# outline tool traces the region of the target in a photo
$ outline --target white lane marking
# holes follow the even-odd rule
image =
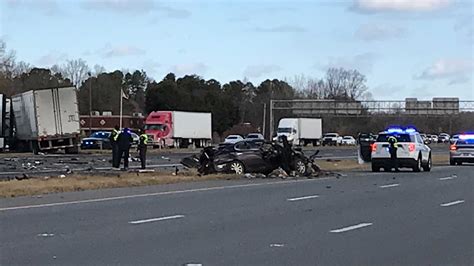
[[[387,188],[396,187],[400,185],[401,184],[396,183],[398,184],[391,184],[379,186],[381,188]]]
[[[438,179],[442,181],[445,180],[450,180],[455,178],[452,176],[448,177],[443,177]]]
[[[330,232],[333,233],[340,233],[344,232],[358,229],[370,226],[374,223],[361,223],[359,224],[350,226],[338,229],[331,230]]]
[[[270,244],[270,247],[284,247],[285,245],[284,244],[276,243],[274,244]]]
[[[294,198],[290,198],[286,200],[288,201],[296,201],[310,199],[317,198],[320,196],[316,195],[312,195],[310,196],[306,196]]]
[[[171,216],[155,218],[146,219],[142,220],[130,221],[129,224],[140,224],[152,222],[163,221],[165,220],[178,219],[186,217],[183,215],[174,215],[172,216]]]
[[[439,206],[446,207],[447,207],[463,203],[466,201],[462,200],[458,200],[456,201],[450,202],[442,204]]]
[[[241,188],[262,186],[269,185],[275,185],[295,183],[310,182],[321,180],[326,180],[332,178],[330,177],[324,178],[301,180],[295,181],[293,180],[272,182],[256,183],[237,185],[226,186],[212,187],[193,189],[185,190],[180,190],[160,192],[139,194],[111,197],[92,199],[62,202],[50,203],[42,204],[11,207],[0,208],[0,211],[4,211],[26,209],[60,206],[78,204],[91,203],[111,201],[117,200],[138,198],[145,197],[176,194],[197,192],[212,191]]]

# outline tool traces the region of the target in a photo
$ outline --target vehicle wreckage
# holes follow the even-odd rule
[[[189,168],[196,168],[200,174],[204,175],[216,173],[229,173],[241,175],[247,173],[257,173],[265,175],[267,177],[273,177],[274,172],[283,172],[290,176],[302,176],[311,177],[318,176],[320,172],[319,166],[314,162],[319,150],[309,157],[305,155],[300,147],[293,147],[276,142],[270,142],[258,140],[252,141],[241,141],[235,144],[221,144],[218,146],[212,146],[204,148],[199,155],[195,155],[181,159],[181,164]]]

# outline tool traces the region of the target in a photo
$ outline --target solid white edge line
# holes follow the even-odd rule
[[[294,198],[288,198],[287,201],[296,201],[310,199],[317,198],[320,196],[316,195],[312,195],[310,196],[306,196]]]
[[[451,176],[449,177],[444,177],[438,179],[441,180],[441,181],[454,179],[455,178]]]
[[[440,206],[445,207],[447,207],[463,203],[466,201],[463,200],[459,200],[455,201],[446,203],[440,204]]]
[[[186,216],[182,215],[172,215],[174,216],[170,216],[155,218],[146,219],[142,220],[130,221],[129,224],[140,224],[152,222],[162,221],[166,220],[175,219],[183,218]]]
[[[176,194],[198,192],[231,189],[238,188],[253,187],[269,185],[287,184],[294,183],[309,182],[321,180],[326,180],[332,177],[328,177],[326,178],[310,179],[294,181],[294,180],[258,183],[243,184],[239,185],[223,186],[212,187],[182,190],[167,191],[161,192],[139,194],[111,197],[102,198],[71,201],[30,205],[11,207],[0,208],[0,211],[4,211],[26,209],[61,206],[77,204],[101,202],[117,200],[126,199],[155,196]]]
[[[333,233],[340,233],[345,232],[362,228],[367,227],[373,225],[373,223],[361,223],[359,224],[350,226],[338,229],[331,230],[330,232]]]
[[[396,183],[398,184],[391,184],[379,186],[381,188],[387,188],[396,187],[400,185],[401,184]]]

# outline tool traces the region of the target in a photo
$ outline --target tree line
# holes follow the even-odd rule
[[[7,49],[5,42],[0,40],[0,93],[10,96],[33,89],[61,86],[76,86],[78,90],[79,109],[81,114],[89,114],[90,110],[99,112],[110,111],[115,114],[119,114],[119,103],[122,89],[130,98],[123,101],[123,114],[140,113],[146,114],[152,111],[161,110],[169,110],[211,112],[213,116],[213,131],[221,134],[236,125],[244,123],[249,123],[261,131],[263,127],[263,120],[264,112],[269,113],[270,99],[279,100],[299,98],[314,99],[358,100],[370,97],[366,83],[366,77],[356,70],[349,70],[341,68],[329,68],[324,77],[320,79],[310,78],[302,75],[287,79],[268,79],[256,85],[246,80],[235,80],[223,84],[215,79],[207,80],[191,73],[182,77],[177,77],[172,73],[167,74],[162,80],[157,81],[148,76],[144,70],[116,70],[108,73],[100,64],[91,68],[83,59],[68,60],[63,64],[53,66],[49,68],[39,68],[25,62],[17,62],[15,52]],[[267,117],[265,128],[269,128],[269,121]]]

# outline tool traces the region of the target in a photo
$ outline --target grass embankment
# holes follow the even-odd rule
[[[14,180],[0,182],[0,198],[34,195],[63,192],[90,190],[108,188],[132,187],[141,186],[156,185],[209,180],[226,180],[242,178],[234,175],[216,175],[198,176],[196,172],[190,171],[182,172],[177,175],[161,172],[140,173],[132,172],[108,172],[78,175],[80,174],[69,175],[64,178],[56,177],[45,178],[41,177],[18,181]],[[359,165],[356,160],[345,159],[343,160],[319,160],[318,164],[322,170],[329,171],[370,171],[370,163]],[[433,165],[446,165],[449,160],[449,155],[433,155]]]

